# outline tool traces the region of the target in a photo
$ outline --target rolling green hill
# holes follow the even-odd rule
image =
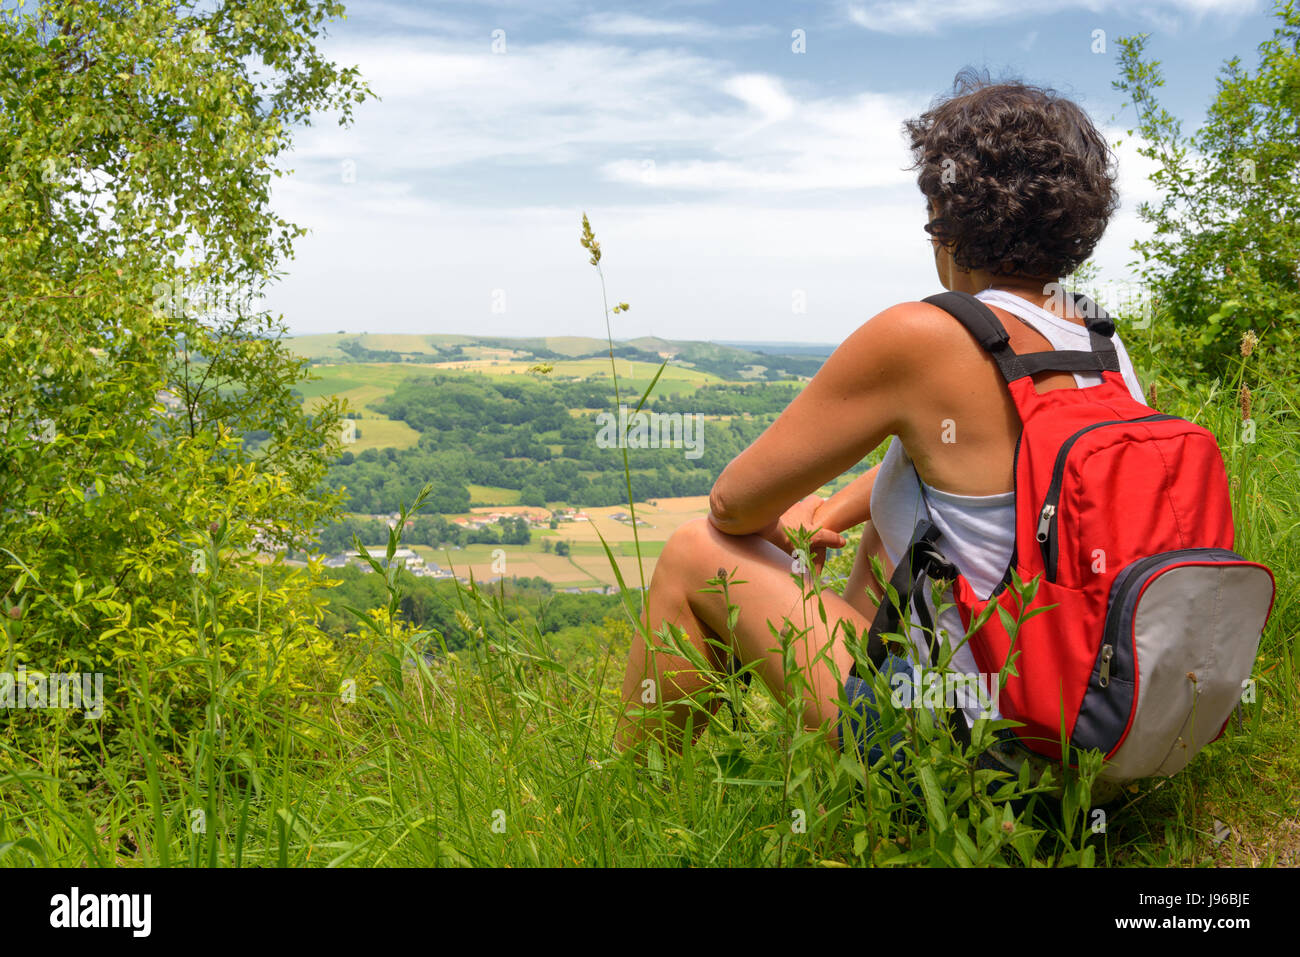
[[[419,432],[403,421],[387,417],[380,407],[409,377],[436,374],[480,375],[497,382],[543,378],[553,382],[611,379],[608,340],[571,336],[524,338],[480,337],[448,334],[333,333],[289,338],[290,350],[311,361],[313,378],[297,387],[309,412],[326,397],[337,396],[348,401],[355,421],[356,441],[349,447],[356,455],[370,449],[412,449],[419,441]],[[668,358],[655,388],[655,396],[678,397],[693,394],[699,387],[730,382],[804,381],[815,372],[832,347],[676,342],[653,336],[614,343],[620,391],[633,405]]]
[[[595,359],[609,361],[609,342],[601,338],[570,336],[522,338],[371,333],[365,334],[336,333],[293,337],[288,340],[293,351],[316,364],[361,364],[384,363],[473,368],[483,365],[523,364],[522,370],[500,369],[504,372],[523,371],[535,364]],[[656,366],[668,358],[673,368],[693,370],[729,381],[759,380],[770,381],[811,377],[834,346],[788,346],[751,343],[729,345],[694,341],[674,341],[648,336],[614,343],[615,357]],[[580,368],[558,373],[582,376],[586,371]]]

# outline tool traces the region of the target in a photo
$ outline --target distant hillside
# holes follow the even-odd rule
[[[720,340],[718,344],[768,355],[813,356],[827,359],[838,346],[826,343],[805,343]]]
[[[406,363],[428,365],[490,361],[549,363],[555,361],[609,357],[609,343],[603,339],[577,336],[518,338],[456,335],[359,334],[338,333],[290,337],[289,342],[293,351],[314,363]],[[615,343],[615,357],[658,365],[667,357],[675,366],[695,369],[730,381],[810,378],[834,348],[830,346],[776,343],[719,343],[667,340],[656,337],[644,337]]]

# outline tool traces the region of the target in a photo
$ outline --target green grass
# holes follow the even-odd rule
[[[314,379],[296,386],[306,400],[335,395],[349,399],[355,410],[364,412],[374,403],[382,401],[403,381],[417,371],[408,364],[384,363],[320,365],[312,368]]]
[[[521,490],[479,485],[467,485],[471,498],[471,506],[518,505],[521,495]]]
[[[491,564],[495,550],[505,548],[510,556],[515,559],[548,554],[542,544],[542,537],[562,536],[561,532],[543,529],[533,531],[533,540],[525,545],[511,545],[505,546],[482,544],[468,545],[458,550],[437,549],[424,545],[408,545],[427,562],[433,562],[448,570],[455,569],[458,576],[467,577],[469,566]],[[543,575],[555,589],[574,587],[593,587],[604,584],[570,560],[573,577],[560,578],[553,575]],[[600,543],[572,542],[570,546],[572,556],[605,555]],[[616,556],[631,557],[637,554],[635,544],[631,542],[610,543],[610,549]],[[641,553],[645,558],[656,557],[662,552],[664,542],[642,542]],[[366,545],[374,553],[382,553],[383,545]]]
[[[339,347],[341,342],[356,341],[364,349],[379,351],[392,351],[409,354],[434,355],[442,348],[473,343],[473,337],[452,335],[360,334],[335,334],[292,336],[287,343],[294,354],[316,361],[350,361],[349,355]]]
[[[377,364],[323,365],[313,367],[314,380],[298,384],[298,388],[304,397],[304,408],[311,412],[325,397],[336,396],[346,399],[354,412],[358,434],[355,441],[345,448],[355,454],[371,449],[391,447],[397,449],[414,448],[418,443],[420,433],[404,422],[387,418],[375,410],[374,406],[388,397],[396,387],[412,373],[409,365]]]
[[[655,395],[676,394],[689,394],[702,385],[726,381],[721,376],[684,366],[668,365],[660,377],[655,390]],[[522,374],[537,364],[534,360],[502,359],[469,366],[465,369],[429,367],[426,374],[434,373],[455,374],[459,371],[483,375],[491,379],[506,380]],[[618,374],[620,386],[633,405],[659,370],[659,364],[618,359]],[[609,359],[579,358],[550,361],[552,378],[586,379],[590,377],[610,379]],[[405,366],[413,375],[419,370],[415,367]],[[383,364],[367,364],[367,368],[378,366]]]
[[[415,447],[418,443],[420,434],[403,421],[374,417],[355,420],[357,433],[355,441],[345,447],[356,455],[369,449],[388,448],[403,449]]]

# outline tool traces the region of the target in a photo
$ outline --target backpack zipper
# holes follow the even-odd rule
[[[1012,584],[1012,572],[1018,562],[1018,544],[1013,536],[1011,557],[1002,578],[990,596],[991,600],[995,599],[1007,588]],[[1017,438],[1013,458],[1013,503],[1018,493],[1019,455],[1019,451],[1023,437],[1023,427]]]
[[[1078,748],[1098,748],[1110,756],[1127,740],[1128,726],[1137,705],[1137,683],[1147,677],[1139,672],[1138,649],[1133,631],[1141,594],[1150,582],[1175,566],[1186,564],[1205,566],[1220,563],[1246,563],[1244,558],[1231,550],[1217,547],[1194,547],[1176,549],[1142,557],[1123,567],[1116,576],[1108,592],[1104,625],[1101,631],[1099,647],[1071,737],[1072,746]]]
[[[1163,552],[1136,560],[1121,571],[1112,585],[1107,604],[1107,615],[1104,622],[1098,684],[1102,688],[1107,688],[1112,677],[1121,677],[1131,681],[1133,668],[1131,661],[1131,644],[1123,644],[1130,638],[1123,633],[1124,626],[1132,627],[1131,618],[1125,619],[1124,596],[1136,582],[1146,580],[1151,572],[1163,566],[1192,562],[1204,564],[1227,561],[1244,561],[1243,557],[1232,550],[1215,547],[1194,547]]]
[[[1160,421],[1178,419],[1177,415],[1157,414],[1131,419],[1109,420],[1092,424],[1071,435],[1062,445],[1055,460],[1052,476],[1040,514],[1035,538],[1039,542],[1046,573],[1046,580],[1055,582],[1057,574],[1058,552],[1057,532],[1059,499],[1063,482],[1063,471],[1069,453],[1076,441],[1086,433],[1099,428],[1122,424]]]

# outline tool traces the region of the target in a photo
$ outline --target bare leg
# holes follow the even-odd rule
[[[855,609],[869,620],[874,618],[877,603],[883,599],[883,593],[872,572],[870,556],[878,556],[887,578],[893,571],[879,534],[873,523],[869,520],[863,524],[862,536],[853,567],[844,589],[844,597]]]
[[[804,675],[803,710],[805,728],[816,728],[832,718],[829,742],[837,746],[838,707],[834,704],[853,662],[836,623],[849,619],[861,635],[869,627],[870,618],[834,592],[823,591],[821,598],[827,613],[827,625],[821,622],[816,597],[804,598],[802,588],[792,576],[790,556],[758,536],[729,536],[718,531],[704,518],[684,524],[667,542],[655,569],[647,597],[647,613],[652,631],[663,631],[667,622],[679,626],[716,671],[705,675],[686,660],[659,649],[652,656],[641,634],[634,636],[622,690],[625,712],[620,718],[617,741],[621,748],[635,743],[643,734],[639,719],[626,716],[626,708],[642,708],[647,690],[653,688],[654,700],[668,705],[689,695],[702,696],[718,684],[725,654],[709,646],[707,639],[728,635],[726,601],[722,594],[702,593],[721,568],[728,573],[730,602],[741,609],[734,628],[734,651],[743,663],[760,662],[756,672],[783,702],[788,696],[780,646],[768,623],[780,631],[788,618],[797,632],[809,629],[794,641],[794,660]],[[685,704],[671,710],[669,716],[679,736],[666,742],[676,749],[690,709]],[[653,637],[655,649],[665,648],[662,638]]]

